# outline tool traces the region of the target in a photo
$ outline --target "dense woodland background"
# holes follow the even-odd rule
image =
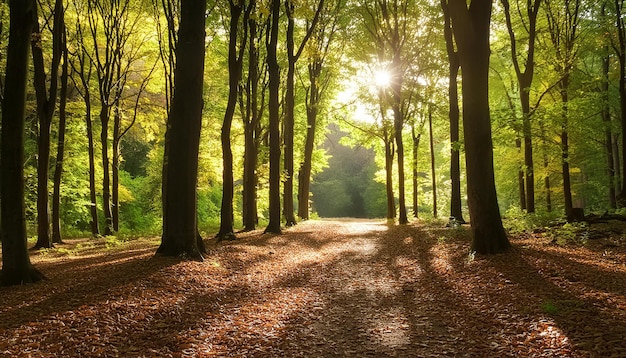
[[[465,199],[464,138],[458,119],[462,80],[447,2],[408,0],[234,1],[206,1],[204,51],[203,102],[197,185],[197,227],[199,236],[215,235],[229,240],[239,228],[250,230],[266,225],[270,218],[271,186],[280,175],[281,223],[289,226],[314,216],[397,217],[401,224],[409,217],[455,217],[457,221],[469,220]],[[25,215],[29,237],[36,237],[36,247],[48,247],[66,237],[159,235],[163,229],[162,192],[166,125],[174,94],[180,17],[181,7],[176,0],[38,0],[31,44],[24,136]],[[626,117],[626,32],[623,19],[623,1],[589,1],[495,0],[490,24],[489,96],[499,211],[508,218],[526,213],[537,219],[574,218],[584,212],[619,211],[624,199],[626,158],[623,140]],[[0,1],[0,66],[5,74],[10,21],[9,1]],[[280,172],[270,173],[272,140],[279,151]],[[277,106],[272,104],[272,69],[279,71]],[[276,54],[267,53],[274,38]],[[275,55],[276,67],[267,56]]]

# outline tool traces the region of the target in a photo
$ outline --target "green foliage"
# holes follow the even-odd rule
[[[519,235],[528,234],[538,228],[550,225],[552,223],[560,217],[560,213],[540,212],[529,214],[522,210],[517,206],[510,206],[504,213],[502,218],[503,220],[503,225],[510,235]]]
[[[566,223],[561,226],[556,226],[547,228],[545,236],[551,239],[551,241],[559,245],[573,244],[584,245],[586,244],[589,236],[589,227],[587,223],[583,222],[578,223],[574,222],[572,223]]]

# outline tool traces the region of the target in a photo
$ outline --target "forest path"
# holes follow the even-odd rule
[[[434,224],[388,225],[382,220],[311,220],[285,230],[283,235],[266,235],[259,231],[239,235],[238,241],[217,244],[211,241],[205,262],[181,262],[175,259],[153,257],[155,242],[138,241],[114,250],[78,250],[71,256],[60,251],[35,255],[32,261],[50,278],[47,282],[20,287],[0,288],[0,356],[55,357],[446,357],[538,356],[555,357],[626,357],[626,254],[623,247],[558,247],[538,238],[514,239],[514,248],[506,254],[475,258],[469,254],[468,230],[445,228]]]

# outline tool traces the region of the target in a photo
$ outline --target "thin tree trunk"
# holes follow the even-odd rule
[[[449,109],[450,131],[451,151],[450,170],[451,188],[450,217],[454,219],[457,223],[465,223],[462,212],[460,169],[460,140],[459,136],[460,128],[460,115],[458,89],[458,74],[460,66],[457,52],[455,50],[449,13],[446,0],[441,0],[441,4],[444,14],[444,35],[446,43],[449,66],[449,84],[448,91]]]
[[[395,219],[396,215],[395,201],[393,189],[393,161],[394,155],[393,140],[393,136],[388,132],[390,132],[386,124],[383,124],[383,134],[385,149],[385,162],[386,184],[387,210],[387,218],[390,222]]]
[[[280,114],[279,112],[280,70],[277,58],[278,28],[279,23],[280,9],[279,1],[273,0],[271,10],[271,23],[269,40],[267,44],[267,56],[269,79],[269,160],[270,169],[269,182],[269,222],[265,230],[266,233],[281,234],[281,212],[280,208],[281,204],[280,195],[280,161],[281,157],[280,138]]]
[[[508,0],[501,0],[505,11],[504,11],[511,44],[511,48],[512,60],[518,81],[520,92],[520,99],[522,110],[522,130],[524,142],[524,156],[526,188],[525,193],[527,212],[531,213],[535,212],[534,171],[531,119],[530,100],[530,89],[533,80],[535,63],[534,58],[536,37],[537,33],[536,28],[538,12],[541,4],[541,0],[526,0],[526,13],[528,17],[527,36],[524,36],[524,41],[527,41],[527,48],[523,53],[527,54],[523,61],[525,67],[523,70],[518,59],[517,42],[516,36],[512,26],[511,13]],[[522,13],[518,5],[518,14]]]
[[[116,93],[116,100],[114,120],[112,146],[112,160],[111,164],[112,184],[111,188],[112,190],[111,196],[112,200],[111,210],[112,228],[114,232],[119,232],[119,166],[120,160],[121,122],[121,114],[120,103],[121,93]]]
[[[413,176],[412,180],[413,188],[413,216],[418,219],[419,216],[419,201],[418,170],[418,152],[421,135],[421,133],[417,134],[415,131],[415,127],[413,124],[412,129],[412,141],[413,145],[412,156],[412,164]]]
[[[608,45],[604,49],[607,54],[603,59],[603,78],[601,86],[601,90],[603,95],[603,103],[601,113],[602,120],[605,127],[605,148],[607,156],[607,177],[609,206],[613,209],[617,209],[617,204],[615,182],[615,170],[613,153],[612,140],[611,119],[609,99],[609,81],[610,57],[608,54]],[[602,10],[604,16],[605,9],[603,5]]]
[[[59,113],[59,123],[57,145],[57,151],[53,185],[52,208],[52,243],[63,243],[61,232],[60,203],[60,189],[63,170],[66,123],[66,112],[68,77],[68,53],[66,41],[65,26],[63,32],[63,42],[62,46],[63,56],[63,61],[61,79]]]
[[[614,133],[613,135],[612,142],[614,162],[615,173],[616,179],[615,181],[616,193],[621,193],[622,189],[621,183],[622,185],[621,177],[623,174],[621,168],[620,152],[619,143],[619,135]]]
[[[294,112],[295,106],[295,66],[303,51],[306,44],[317,24],[322,10],[324,7],[324,0],[319,0],[314,17],[306,31],[305,35],[297,50],[295,47],[294,40],[295,26],[294,13],[295,9],[294,2],[290,0],[285,0],[285,8],[287,16],[287,29],[286,34],[288,66],[287,71],[285,100],[284,134],[283,132],[285,150],[284,159],[284,169],[285,173],[283,201],[285,221],[286,226],[292,226],[297,223],[294,213],[294,205],[293,201],[294,197],[293,187],[294,167],[294,136],[295,116]]]
[[[574,219],[573,206],[571,188],[571,180],[569,162],[569,144],[568,121],[569,123],[568,115],[568,96],[567,91],[568,81],[563,78],[563,84],[564,88],[562,94],[562,112],[563,120],[561,136],[562,171],[563,181],[563,187],[565,211],[566,216],[570,221]]]
[[[322,65],[321,61],[314,61],[308,65],[308,69],[310,86],[307,107],[307,129],[305,141],[304,158],[299,171],[298,206],[298,215],[303,220],[309,220],[309,214],[310,186],[312,167],[312,160],[315,143],[315,139],[317,127],[317,120],[320,95],[320,89],[318,85],[318,80],[322,69]]]
[[[218,240],[231,240],[235,238],[234,229],[234,212],[233,208],[234,190],[233,165],[233,155],[230,141],[232,122],[237,103],[239,84],[242,74],[243,55],[246,47],[248,20],[248,15],[251,8],[249,6],[244,15],[243,22],[243,43],[238,46],[237,42],[239,27],[239,20],[243,11],[243,5],[239,5],[232,0],[229,1],[231,15],[229,37],[229,53],[228,57],[229,67],[229,92],[228,101],[224,117],[221,135],[221,142],[223,154],[223,192],[220,217],[221,219],[220,229],[217,235]]]
[[[41,34],[38,21],[35,22],[33,30],[34,34],[31,41],[35,77],[34,81],[37,101],[37,111],[39,122],[37,166],[37,201],[38,223],[38,236],[34,248],[48,248],[53,247],[50,231],[50,215],[48,183],[50,168],[50,146],[51,142],[50,133],[52,120],[56,106],[58,86],[58,72],[62,52],[61,48],[63,25],[63,7],[62,0],[55,0],[54,21],[52,32],[53,38],[52,59],[50,73],[50,87],[46,91],[46,77],[41,38]],[[36,9],[34,17],[38,17]]]
[[[527,204],[526,200],[525,187],[525,173],[523,167],[524,166],[521,166],[518,171],[518,181],[519,193],[520,207],[523,211],[527,209],[526,204]],[[521,139],[519,138],[520,137],[516,138],[516,148],[517,146],[519,152],[521,153],[522,149]]]
[[[434,139],[432,121],[432,109],[429,107],[428,117],[429,127],[430,150],[431,168],[431,177],[433,200],[432,204],[433,206],[433,217],[436,218],[438,217],[437,206],[437,190],[436,179],[435,162],[434,143]]]
[[[616,47],[619,69],[619,88],[620,118],[622,133],[622,138],[626,138],[626,27],[624,23],[623,12],[623,8],[624,4],[623,0],[615,0],[615,14],[618,42]],[[621,188],[618,198],[620,206],[626,206],[626,175],[622,175]],[[622,145],[620,168],[626,168],[626,145]]]
[[[113,234],[113,224],[111,204],[111,181],[110,164],[108,150],[109,137],[108,132],[110,108],[105,98],[105,101],[101,103],[101,110],[99,116],[101,124],[101,133],[100,137],[101,149],[101,161],[103,173],[102,190],[102,198],[103,202],[102,205],[105,222],[104,235],[107,236]]]
[[[249,44],[248,77],[246,89],[247,101],[246,115],[244,118],[244,138],[245,142],[244,155],[243,186],[243,211],[242,215],[244,231],[251,231],[256,229],[257,221],[257,183],[258,181],[256,172],[258,160],[258,140],[260,121],[258,103],[259,71],[259,50],[256,43],[258,34],[257,28],[257,19],[253,17],[248,20],[249,24]],[[256,1],[252,0],[250,4],[251,11],[255,11]]]

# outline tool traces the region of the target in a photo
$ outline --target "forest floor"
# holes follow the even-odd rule
[[[305,222],[286,230],[282,236],[265,235],[259,231],[239,235],[238,241],[217,244],[211,239],[205,262],[189,262],[154,256],[157,239],[143,239],[115,245],[109,240],[70,240],[59,248],[32,254],[32,261],[49,279],[38,284],[0,288],[0,357],[434,357],[626,357],[626,225],[617,223],[593,231],[603,233],[578,244],[561,244],[541,232],[512,238],[513,247],[508,253],[491,256],[472,255],[469,251],[468,228],[449,229],[437,224],[388,225],[383,221],[330,220]]]

